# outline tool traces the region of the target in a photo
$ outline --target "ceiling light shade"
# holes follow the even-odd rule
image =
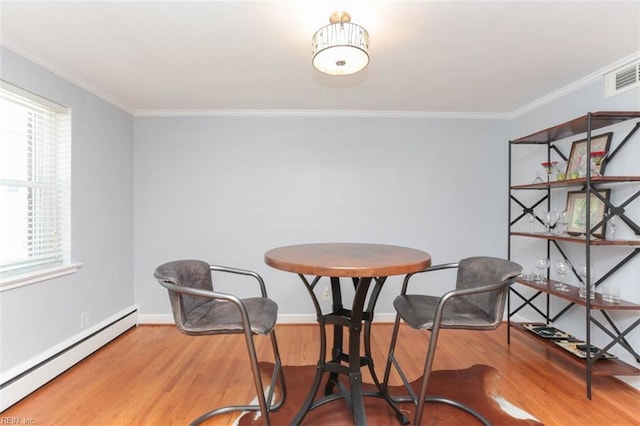
[[[331,75],[347,75],[355,73],[366,67],[369,61],[368,49],[369,45],[369,33],[359,25],[350,22],[351,18],[347,12],[334,12],[330,18],[330,25],[323,27],[315,33],[312,39],[313,66],[319,71]]]

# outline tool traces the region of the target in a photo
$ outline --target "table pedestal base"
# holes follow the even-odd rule
[[[352,278],[355,292],[351,310],[344,309],[342,299],[339,277],[330,277],[333,303],[332,313],[322,314],[314,289],[321,277],[318,276],[310,283],[304,275],[299,274],[312,299],[320,328],[320,353],[315,376],[309,394],[291,424],[299,425],[308,412],[318,407],[341,398],[345,400],[354,418],[354,424],[363,426],[367,424],[364,406],[364,397],[374,397],[383,398],[395,412],[400,424],[408,424],[409,420],[400,410],[381,385],[376,375],[371,354],[370,337],[374,308],[386,277],[370,278],[372,277]],[[361,366],[368,368],[378,392],[363,392]],[[326,361],[326,328],[329,324],[334,326],[332,357],[330,361]],[[316,396],[325,373],[329,373],[329,377],[324,389],[324,396],[316,401]],[[343,350],[343,329],[348,327],[348,353]],[[364,306],[371,283],[376,280],[365,311]],[[364,332],[364,356],[360,355],[360,337]],[[339,379],[341,374],[349,378],[348,389]],[[337,387],[338,393],[333,393]]]

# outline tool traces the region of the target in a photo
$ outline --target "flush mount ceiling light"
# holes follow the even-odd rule
[[[319,71],[331,75],[347,75],[355,73],[366,67],[369,61],[368,49],[369,45],[369,33],[359,25],[350,22],[352,17],[346,12],[335,12],[330,17],[330,25],[323,27],[315,33],[312,39],[313,58],[312,62],[314,67]]]

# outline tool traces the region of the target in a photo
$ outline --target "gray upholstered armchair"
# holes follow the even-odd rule
[[[440,328],[476,330],[488,330],[497,328],[501,323],[505,307],[505,302],[510,286],[522,271],[521,266],[508,260],[490,257],[470,257],[459,262],[434,266],[423,271],[407,275],[404,280],[400,295],[394,301],[394,306],[397,312],[382,386],[387,388],[392,365],[396,368],[410,396],[393,398],[398,402],[413,402],[416,406],[414,425],[420,425],[425,402],[438,402],[448,404],[466,411],[486,425],[490,424],[482,415],[472,408],[457,401],[437,396],[427,396],[426,391],[430,375]],[[394,352],[401,320],[414,329],[431,331],[420,391],[420,395],[416,395],[398,362]],[[456,288],[439,297],[419,294],[407,294],[408,285],[412,276],[422,273],[445,270],[457,268]]]
[[[276,322],[278,306],[274,301],[268,298],[264,282],[260,275],[252,271],[220,266],[215,266],[199,260],[180,260],[162,264],[156,268],[154,275],[160,284],[168,290],[175,323],[179,330],[188,335],[244,334],[250,358],[258,405],[242,405],[217,408],[202,415],[190,424],[196,425],[213,416],[234,411],[260,411],[265,424],[269,425],[269,412],[279,409],[286,399],[286,388],[274,328]],[[254,278],[260,286],[260,296],[242,299],[227,293],[214,291],[212,276],[214,272],[230,273]],[[270,335],[274,355],[275,365],[267,397],[265,395],[253,340],[253,334]],[[276,387],[279,383],[281,396],[276,404],[272,404]]]

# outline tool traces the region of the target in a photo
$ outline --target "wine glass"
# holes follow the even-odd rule
[[[602,162],[607,153],[606,151],[602,150],[598,151],[591,151],[590,155],[592,162],[591,167],[592,175],[595,176],[602,176],[600,170]]]
[[[560,211],[558,218],[558,223],[560,224],[560,228],[558,233],[561,235],[567,235],[568,223],[569,225],[570,217],[570,212],[566,210],[561,212]]]
[[[544,183],[544,182],[541,176],[541,172],[539,171],[536,172],[536,177],[532,183],[534,184],[539,183]]]
[[[551,228],[554,227],[558,218],[558,212],[554,211],[550,211],[545,214],[544,220],[545,224],[546,234],[551,234]]]
[[[615,215],[608,220],[611,231],[610,239],[613,240],[615,240],[615,234],[616,228],[618,224],[618,217],[619,216]]]
[[[547,182],[548,180],[549,182],[552,171],[554,170],[557,163],[557,161],[552,161],[548,162],[544,162],[540,164],[543,166],[547,173]]]
[[[529,213],[527,214],[527,218],[529,225],[529,231],[530,233],[534,233],[534,227],[535,217],[533,213]]]
[[[540,272],[539,271],[538,277],[536,281],[536,283],[541,284],[545,284],[546,282],[544,276],[545,272],[549,267],[550,262],[548,258],[541,258],[536,261],[535,266]]]
[[[570,290],[564,282],[564,276],[568,273],[570,268],[566,259],[564,259],[557,262],[555,266],[556,271],[560,277],[560,282],[557,282],[555,285],[556,290],[564,292],[568,292]]]
[[[587,291],[586,289],[587,275],[587,268],[588,267],[584,266],[579,269],[578,274],[581,279],[579,290],[579,296],[586,299],[586,295]],[[590,300],[595,298],[595,284],[593,275],[592,273],[589,291]]]
[[[560,218],[561,211],[553,211],[553,221],[551,225],[551,226],[555,228],[556,224],[557,225]]]

